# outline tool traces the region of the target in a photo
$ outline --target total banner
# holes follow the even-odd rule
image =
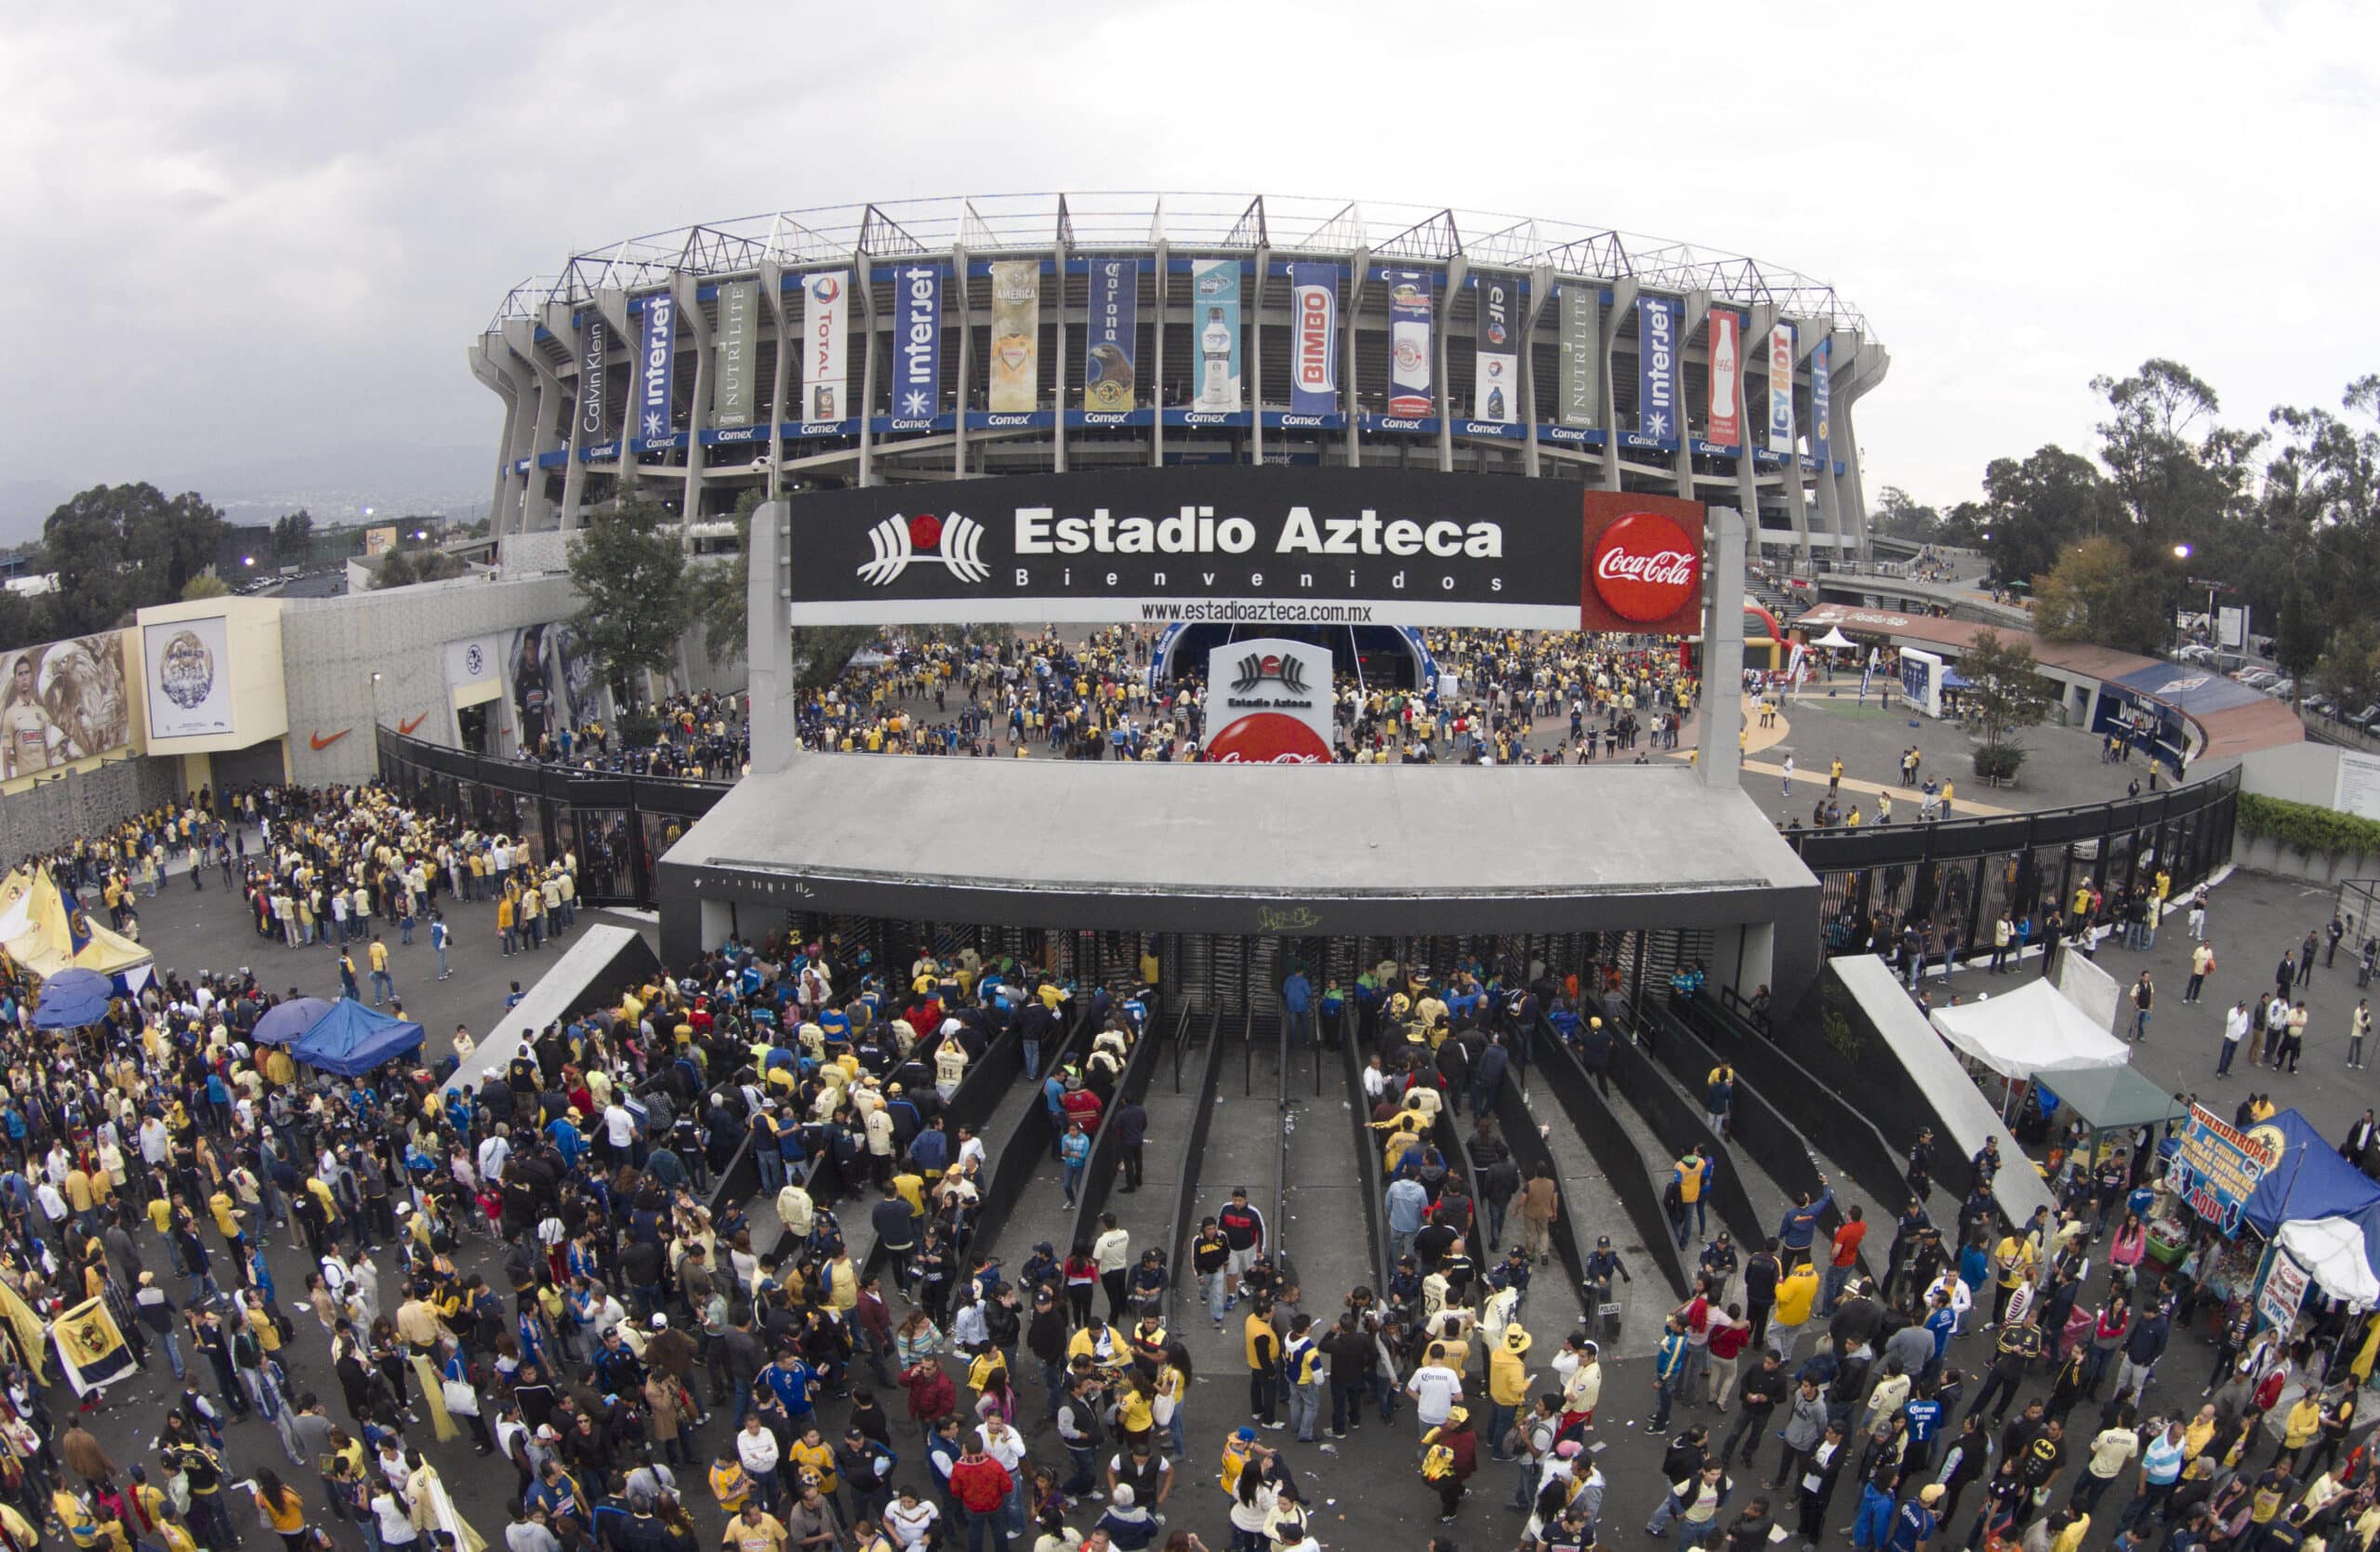
[[[1237,259],[1210,259],[1192,262],[1193,326],[1197,353],[1197,379],[1191,407],[1201,411],[1233,413],[1243,409],[1241,384],[1240,262]]]
[[[648,441],[668,436],[673,431],[673,395],[676,308],[675,298],[666,291],[643,298],[643,347],[639,367],[637,396],[637,435]]]
[[[832,423],[848,418],[851,405],[848,390],[848,325],[852,298],[849,271],[834,271],[812,273],[803,278],[804,310],[802,362],[803,419]]]
[[[1519,322],[1518,284],[1513,276],[1484,272],[1474,277],[1477,298],[1474,322],[1475,361],[1474,418],[1509,424],[1517,418],[1519,383],[1517,356]]]
[[[1675,304],[1667,298],[1640,294],[1636,300],[1639,365],[1638,429],[1641,435],[1664,447],[1674,446],[1678,435],[1676,334],[1679,316]]]
[[[2172,1177],[2175,1191],[2200,1218],[2217,1227],[2227,1236],[2237,1236],[2247,1201],[2255,1192],[2265,1174],[2278,1160],[2281,1140],[2279,1132],[2269,1129],[2243,1132],[2200,1105],[2193,1104],[2174,1159]]]
[[[1810,360],[1811,391],[1811,421],[1810,431],[1811,452],[1823,467],[1828,458],[1831,433],[1831,338],[1821,338],[1814,348]]]
[[[1602,492],[1531,479],[1383,468],[1178,466],[982,479],[945,485],[871,487],[813,492],[789,497],[790,514],[813,564],[795,569],[784,592],[793,625],[1076,620],[1151,623],[1481,625],[1518,629],[1680,631],[1699,629],[1703,509],[1689,502]]]
[[[759,284],[749,280],[726,282],[718,287],[718,320],[713,349],[711,425],[718,428],[743,427],[753,423],[754,412],[755,334],[760,305]]]
[[[1332,749],[1333,658],[1329,647],[1287,639],[1262,637],[1234,640],[1210,650],[1205,707],[1205,753],[1212,763],[1327,764]]]
[[[124,632],[112,631],[27,647],[7,654],[7,686],[0,698],[0,777],[25,777],[128,746],[132,739]]]
[[[1025,413],[1038,409],[1039,263],[1035,260],[997,261],[990,266],[992,292],[987,400],[988,410],[998,413]]]
[[[229,734],[234,730],[228,644],[228,619],[224,615],[142,626],[150,733],[152,739]]]
[[[1791,455],[1795,449],[1792,396],[1794,360],[1794,333],[1792,325],[1779,322],[1769,335],[1767,444],[1771,452]]]
[[[582,446],[608,439],[613,420],[608,367],[610,338],[608,323],[590,311],[580,330],[577,435]]]
[[[1300,262],[1289,266],[1292,298],[1291,411],[1300,414],[1331,414],[1341,409],[1337,379],[1338,347],[1337,343],[1338,267],[1329,263]]]
[[[932,264],[901,266],[892,272],[894,287],[894,323],[890,404],[894,421],[930,421],[940,413],[942,306],[943,271]]]
[[[1709,314],[1709,401],[1706,423],[1709,442],[1724,447],[1739,448],[1742,441],[1741,413],[1740,320],[1733,312],[1716,308]]]
[[[1598,287],[1567,284],[1562,285],[1558,297],[1559,358],[1559,423],[1566,426],[1594,426],[1600,423],[1601,381],[1600,341],[1600,299]]]
[[[1106,258],[1091,260],[1084,391],[1084,408],[1100,413],[1128,413],[1136,408],[1137,310],[1138,281],[1137,261],[1127,258]]]
[[[1383,272],[1389,288],[1391,330],[1390,394],[1386,413],[1395,418],[1424,418],[1435,414],[1433,319],[1431,279],[1425,272],[1408,271]]]

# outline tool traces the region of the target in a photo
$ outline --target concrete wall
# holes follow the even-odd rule
[[[2336,801],[2341,751],[2338,748],[2307,742],[2258,750],[2241,758],[2241,791],[2327,808]]]
[[[50,852],[81,836],[90,835],[140,811],[178,801],[182,795],[180,763],[173,758],[131,757],[111,761],[89,770],[74,771],[0,799],[0,858],[10,867],[30,854]]]
[[[377,720],[429,741],[454,746],[458,740],[443,648],[448,642],[563,619],[575,612],[578,602],[565,575],[515,581],[457,580],[329,599],[287,601],[282,621],[292,781],[308,786],[366,780],[377,767],[371,727]]]

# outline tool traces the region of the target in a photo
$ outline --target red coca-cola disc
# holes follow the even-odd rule
[[[1613,612],[1629,620],[1649,622],[1668,619],[1699,599],[1699,549],[1677,524],[1659,514],[1640,511],[1625,515],[1606,527],[1596,541],[1591,573],[1595,592]]]
[[[1207,758],[1210,763],[1288,764],[1329,763],[1331,757],[1328,745],[1307,725],[1294,717],[1273,711],[1257,711],[1237,719],[1215,735],[1207,746]]]

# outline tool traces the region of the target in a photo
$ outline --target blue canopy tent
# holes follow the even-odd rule
[[[386,1016],[351,999],[342,998],[288,1049],[294,1059],[318,1069],[343,1076],[360,1076],[425,1043],[425,1030],[419,1023]]]
[[[72,968],[57,972],[43,982],[33,1018],[34,1026],[45,1028],[73,1028],[96,1023],[105,1016],[115,990],[108,975],[88,969]]]
[[[2281,1152],[2244,1204],[2243,1221],[2267,1240],[2272,1239],[2284,1222],[2341,1217],[2354,1219],[2366,1227],[2366,1255],[2380,1273],[2380,1187],[2338,1154],[2334,1146],[2294,1108],[2281,1111],[2252,1130],[2256,1133],[2273,1130],[2281,1134]]]
[[[251,1033],[252,1041],[265,1044],[286,1045],[303,1037],[332,1010],[333,1003],[321,998],[302,997],[284,1001],[274,1005],[260,1017]]]

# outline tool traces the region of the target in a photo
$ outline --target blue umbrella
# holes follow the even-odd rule
[[[255,1042],[268,1044],[286,1044],[303,1037],[331,1008],[331,1002],[319,998],[302,997],[278,1002],[260,1017],[250,1036]]]
[[[47,978],[41,988],[33,1022],[38,1027],[47,1028],[79,1028],[98,1022],[107,1013],[113,992],[107,976],[86,969],[70,968]]]

